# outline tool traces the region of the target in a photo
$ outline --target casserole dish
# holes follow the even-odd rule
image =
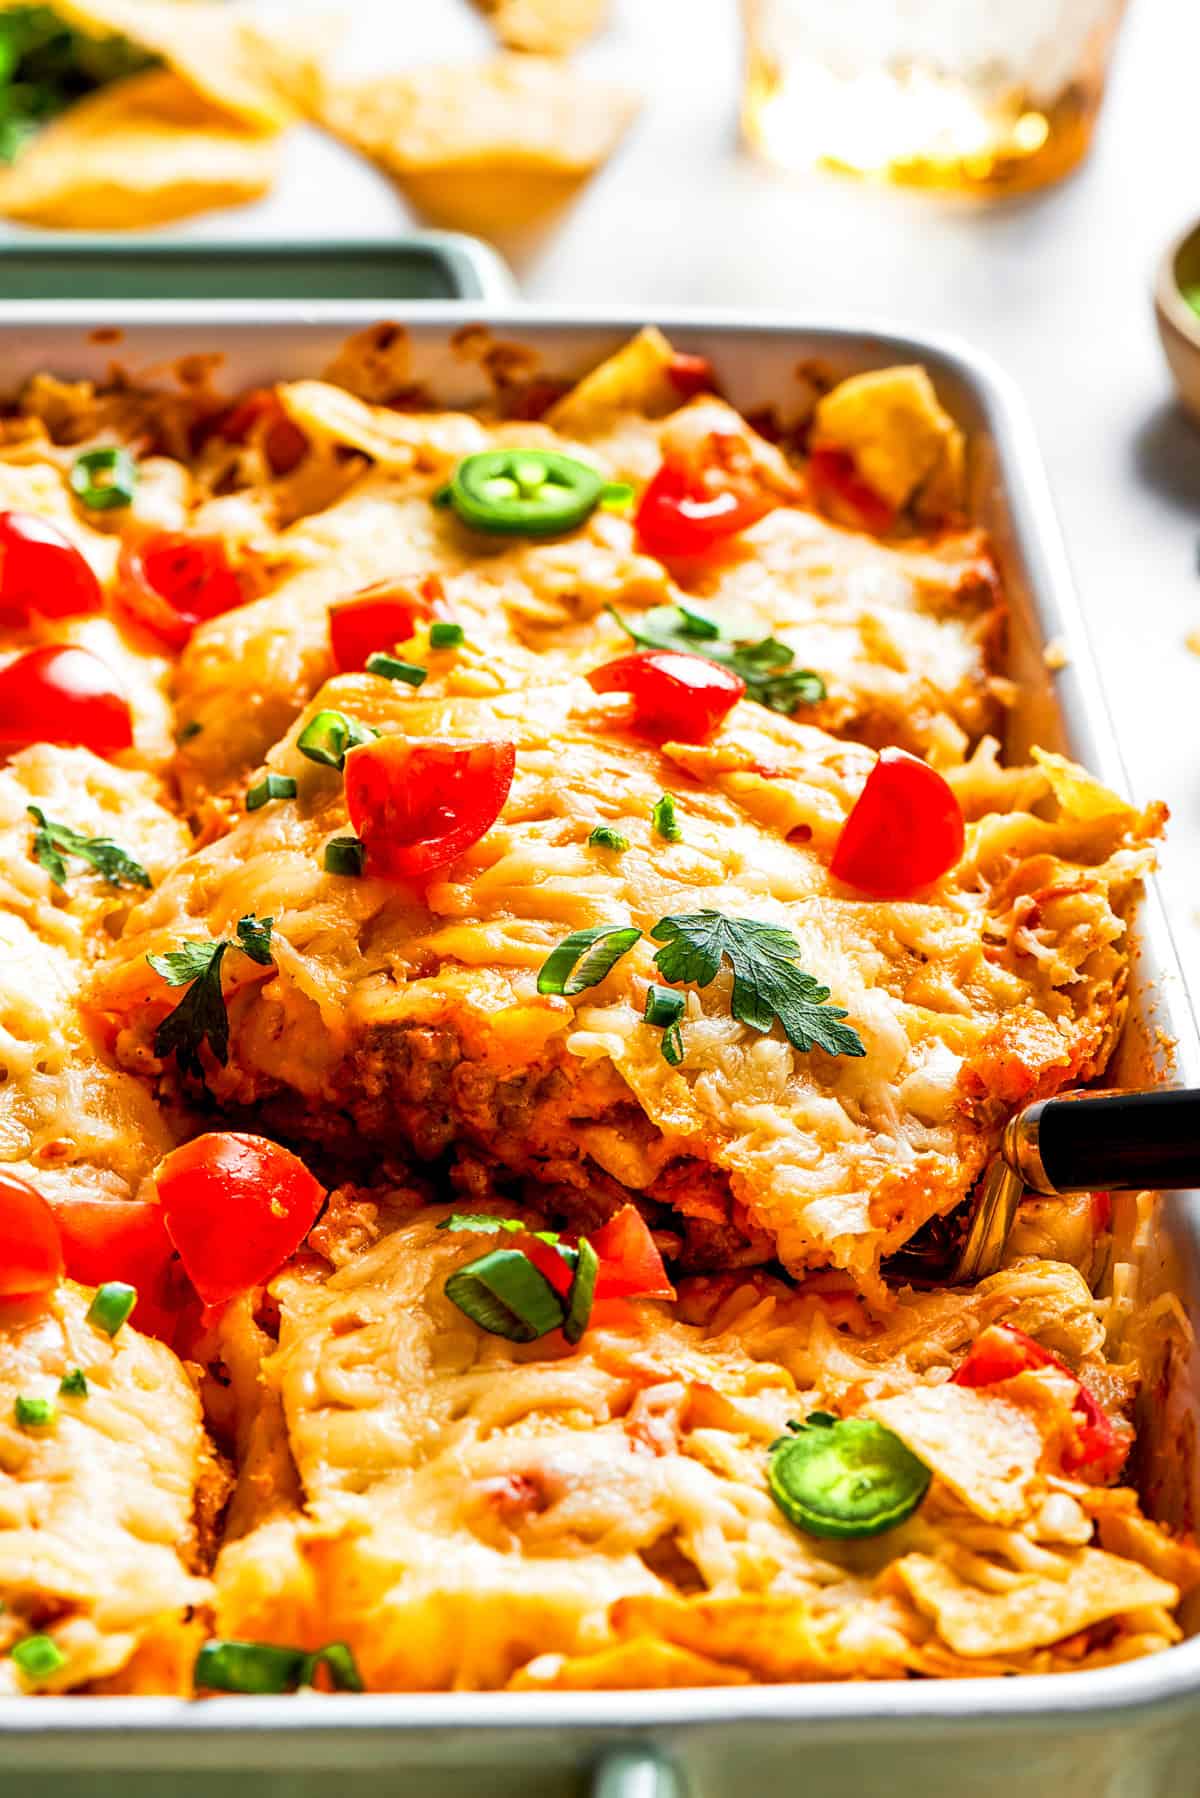
[[[673,1777],[628,1745],[653,1743],[675,1763],[690,1792],[732,1793],[751,1753],[760,1790],[790,1787],[802,1749],[805,1781],[815,1792],[914,1791],[946,1783],[947,1753],[972,1756],[971,1790],[990,1796],[1010,1789],[1019,1730],[1022,1785],[1036,1792],[1162,1792],[1189,1751],[1190,1700],[1200,1674],[1195,1644],[1187,1643],[1145,1663],[1053,1680],[712,1691],[324,1699],[286,1707],[273,1700],[214,1701],[200,1706],[121,1699],[0,1703],[0,1789],[33,1793],[207,1791],[216,1772],[232,1789],[322,1793],[336,1777],[354,1793],[440,1791],[578,1791],[607,1749],[630,1750],[597,1770],[603,1797],[669,1790]],[[991,535],[1013,611],[1010,669],[1020,688],[1009,749],[1017,755],[1034,741],[1080,756],[1113,785],[1121,780],[1027,426],[1000,381],[954,348],[874,332],[678,319],[663,323],[686,350],[713,356],[731,398],[744,410],[804,396],[804,372],[816,364],[835,377],[898,362],[922,362],[973,444],[971,511]],[[133,308],[102,323],[122,330],[119,346],[90,344],[81,308],[65,305],[6,315],[5,389],[41,368],[76,377],[102,372],[114,356],[133,369],[204,350],[222,351],[229,386],[316,374],[373,308],[338,306],[303,308]],[[1119,1084],[1148,1084],[1157,1074],[1196,1080],[1194,1035],[1153,894],[1140,911],[1135,1005],[1113,1073]],[[1146,1379],[1156,1403],[1143,1422],[1143,1487],[1154,1509],[1177,1524],[1192,1517],[1192,1370],[1177,1352]],[[467,404],[479,396],[480,366],[461,327],[481,322],[459,308],[398,314],[410,334],[413,376],[444,403]],[[617,346],[640,320],[548,317],[525,312],[488,318],[490,336],[531,346],[547,374],[577,374]],[[1194,1303],[1194,1248],[1183,1202],[1161,1206],[1144,1253],[1143,1298],[1174,1291],[1186,1309]]]

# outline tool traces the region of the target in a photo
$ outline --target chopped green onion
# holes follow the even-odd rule
[[[138,1300],[137,1288],[122,1282],[108,1282],[98,1287],[87,1313],[87,1320],[109,1336],[114,1337],[128,1318]]]
[[[359,878],[363,874],[366,860],[365,844],[356,836],[348,834],[332,838],[327,844],[324,853],[324,870],[332,874]]]
[[[720,639],[722,635],[720,624],[704,613],[680,601],[675,608],[680,615],[679,631],[682,635],[697,640],[715,641]]]
[[[651,982],[647,990],[644,1013],[644,1022],[664,1029],[678,1022],[685,1009],[685,996],[676,990]]]
[[[262,780],[247,791],[245,802],[246,812],[252,812],[263,807],[270,801],[295,797],[298,789],[296,780],[292,777],[270,772]]]
[[[88,1385],[86,1377],[80,1367],[76,1367],[61,1379],[59,1389],[61,1395],[69,1397],[88,1397]]]
[[[67,1665],[67,1657],[52,1638],[44,1634],[29,1635],[15,1644],[11,1652],[11,1658],[24,1677],[32,1682],[48,1679]]]
[[[455,1232],[466,1231],[485,1233],[507,1232],[515,1234],[524,1232],[525,1226],[520,1219],[499,1217],[492,1214],[465,1214],[453,1213],[438,1223],[438,1229]]]
[[[429,642],[431,647],[436,649],[457,648],[465,642],[465,633],[462,625],[456,622],[439,620],[429,624]]]
[[[109,510],[127,506],[132,502],[139,478],[137,465],[125,449],[108,445],[77,455],[72,465],[69,478],[72,490],[84,505],[93,510]]]
[[[684,1043],[680,1026],[677,1023],[668,1027],[664,1032],[661,1044],[661,1054],[670,1066],[677,1066],[683,1061],[685,1053]]]
[[[18,1396],[15,1401],[14,1411],[17,1425],[23,1428],[44,1428],[53,1423],[55,1416],[55,1406],[52,1400],[47,1398]]]
[[[597,825],[590,833],[587,839],[588,845],[612,850],[619,853],[629,849],[629,840],[613,827],[605,825]]]
[[[361,1692],[365,1689],[352,1651],[345,1643],[332,1643],[313,1653],[300,1649],[233,1639],[214,1639],[204,1644],[197,1655],[193,1675],[195,1686],[213,1690],[258,1695],[287,1693],[312,1684],[318,1667],[325,1666],[335,1690]]]
[[[316,713],[297,738],[297,749],[313,762],[342,770],[347,752],[378,737],[379,732],[336,710],[328,709]]]
[[[403,682],[415,688],[421,686],[428,677],[428,669],[381,652],[375,652],[368,657],[366,663],[366,671],[390,680]]]
[[[602,509],[617,512],[624,512],[629,509],[635,499],[635,488],[628,482],[609,482],[602,488],[599,502]]]
[[[654,830],[658,836],[669,842],[676,842],[682,839],[683,833],[677,818],[675,797],[668,793],[664,793],[652,808],[652,821]]]
[[[485,1331],[518,1342],[531,1342],[564,1324],[564,1306],[548,1280],[520,1250],[500,1248],[456,1270],[445,1282],[444,1293],[458,1309]]]
[[[579,1240],[575,1269],[567,1300],[563,1333],[568,1343],[575,1344],[580,1340],[590,1319],[599,1267],[599,1257],[587,1237],[582,1235]]]
[[[570,933],[551,953],[539,972],[537,986],[538,993],[572,996],[602,981],[626,952],[636,944],[642,933],[638,927],[598,926]]]

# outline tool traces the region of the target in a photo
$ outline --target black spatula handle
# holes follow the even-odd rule
[[[1084,1093],[1045,1100],[1027,1107],[1010,1125],[1004,1143],[1004,1154],[1033,1190],[1049,1194],[1089,1190],[1184,1189],[1200,1186],[1200,1089],[1158,1089],[1144,1092]]]

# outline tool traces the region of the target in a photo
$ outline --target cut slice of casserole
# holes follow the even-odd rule
[[[962,860],[916,900],[868,900],[830,876],[830,853],[874,760],[871,752],[743,702],[708,745],[652,745],[629,728],[629,702],[573,682],[485,700],[423,699],[366,674],[330,682],[316,703],[403,738],[512,742],[517,773],[498,824],[425,887],[325,871],[325,846],[348,827],[341,774],[305,758],[291,736],[272,753],[271,767],[297,782],[297,796],[266,805],[187,859],[138,907],[89,998],[93,1016],[123,1065],[157,1082],[169,1071],[154,1051],[155,1032],[180,997],[147,962],[193,939],[229,938],[246,913],[273,918],[272,966],[231,954],[226,985],[231,1030],[225,1066],[201,1050],[206,1085],[221,1107],[347,1155],[439,1157],[457,1143],[504,1176],[532,1179],[537,1197],[586,1224],[632,1195],[660,1206],[659,1220],[684,1232],[685,1266],[778,1255],[793,1270],[832,1263],[876,1284],[880,1259],[963,1198],[1016,1105],[1100,1072],[1124,1013],[1124,915],[1159,822],[1043,757],[1044,768],[1000,770],[988,745],[952,778],[969,823]],[[665,920],[711,915],[789,931],[802,969],[829,991],[863,1045],[861,1055],[797,1048],[778,1028],[738,1021],[726,966],[706,986],[684,985],[683,1059],[666,1059],[663,1032],[642,1020]],[[539,971],[559,941],[581,928],[632,927],[643,934],[600,983],[569,997],[538,990]],[[655,803],[673,794],[679,840],[665,841]],[[597,825],[616,829],[630,845],[622,854],[588,842]]]
[[[439,1232],[440,1209],[402,1222],[383,1211],[380,1240],[359,1254],[357,1229],[332,1274],[312,1264],[276,1281],[282,1332],[263,1377],[281,1408],[304,1499],[224,1547],[215,1572],[220,1634],[309,1645],[346,1640],[370,1690],[669,1685],[1055,1671],[1127,1658],[1177,1639],[1170,1609],[1197,1574],[1196,1559],[1139,1518],[1132,1491],[1092,1486],[1063,1474],[1056,1445],[1073,1383],[1057,1366],[981,1393],[945,1382],[980,1330],[999,1319],[1032,1332],[1102,1379],[1101,1329],[1083,1279],[1063,1265],[1023,1263],[969,1291],[906,1296],[885,1328],[853,1301],[790,1289],[761,1275],[685,1284],[678,1309],[640,1302],[621,1326],[595,1324],[573,1352],[558,1335],[523,1347],[482,1332],[444,1294],[446,1277],[496,1238]],[[934,1472],[929,1494],[909,1520],[870,1541],[840,1542],[793,1528],[773,1502],[766,1482],[769,1445],[818,1405],[883,1420]]]

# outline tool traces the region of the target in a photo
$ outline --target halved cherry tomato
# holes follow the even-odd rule
[[[251,390],[221,418],[215,427],[220,436],[230,442],[243,443],[256,427],[262,427],[262,449],[271,470],[280,475],[292,472],[308,452],[309,440],[303,431],[289,417],[276,391],[270,387]]]
[[[66,1274],[84,1285],[97,1286],[114,1279],[135,1286],[139,1296],[131,1319],[137,1330],[171,1343],[176,1329],[178,1294],[172,1290],[169,1277],[175,1254],[166,1232],[162,1207],[153,1200],[134,1199],[122,1200],[69,1192],[50,1201],[61,1238]]]
[[[297,1156],[268,1139],[232,1131],[201,1135],[168,1154],[159,1165],[154,1176],[167,1233],[178,1252],[188,1276],[207,1306],[219,1304],[268,1281],[305,1238],[324,1202],[325,1190]]]
[[[965,841],[963,813],[952,790],[942,776],[917,757],[897,748],[882,749],[861,793],[843,825],[830,865],[834,877],[878,899],[908,898],[945,874],[961,857]]]
[[[690,398],[701,392],[711,392],[714,387],[714,376],[712,364],[706,356],[675,352],[666,365],[667,378],[682,398]]]
[[[667,457],[643,492],[636,515],[636,531],[643,547],[659,559],[704,556],[728,537],[749,528],[780,502],[756,473],[745,444],[733,434],[712,433],[706,438],[701,452],[685,460]]]
[[[170,648],[183,648],[199,624],[242,605],[247,597],[228,559],[220,537],[195,535],[184,532],[158,531],[140,538],[132,537],[123,542],[118,561],[117,603],[141,626]]]
[[[64,1272],[63,1247],[53,1211],[38,1191],[20,1176],[0,1170],[0,1299],[37,1297],[53,1289]]]
[[[94,612],[102,607],[102,594],[99,582],[86,558],[60,529],[48,520],[24,511],[0,511],[0,625],[24,625],[32,614],[42,617],[64,617]]]
[[[435,576],[410,581],[399,577],[377,581],[332,604],[329,612],[330,642],[337,672],[352,672],[364,669],[370,654],[391,649],[412,637],[418,620],[447,616],[440,580]]]
[[[131,711],[122,691],[106,664],[88,651],[76,647],[49,645],[23,653],[0,670],[0,754],[10,754],[37,742],[84,746],[100,756],[109,756],[131,747],[133,740]]]
[[[351,825],[366,847],[366,872],[384,877],[417,880],[449,864],[486,834],[499,816],[512,785],[516,753],[511,743],[423,740],[388,736],[349,751],[344,766],[345,796]]]
[[[852,456],[846,449],[818,444],[811,447],[807,470],[810,488],[818,503],[825,499],[838,502],[852,513],[865,529],[881,536],[891,530],[896,520],[896,509],[862,477]]]
[[[1073,1403],[1074,1438],[1063,1445],[1062,1467],[1070,1473],[1091,1467],[1101,1478],[1114,1478],[1129,1451],[1130,1434],[1117,1425],[1063,1360],[1012,1325],[991,1325],[980,1334],[952,1378],[955,1384],[973,1388],[988,1386],[1040,1367],[1053,1366],[1068,1375],[1076,1387]]]
[[[587,678],[596,692],[624,691],[634,696],[635,724],[658,737],[686,742],[702,742],[709,739],[747,690],[741,676],[701,656],[678,652],[650,650],[619,657],[590,672]]]
[[[660,1253],[642,1215],[633,1204],[626,1204],[597,1230],[588,1234],[599,1261],[594,1297],[596,1303],[634,1298],[675,1299],[676,1293],[668,1279]],[[533,1234],[519,1236],[515,1242],[563,1298],[569,1292],[574,1270],[553,1245],[542,1242]],[[563,1237],[564,1246],[573,1247],[578,1238],[571,1235]]]

